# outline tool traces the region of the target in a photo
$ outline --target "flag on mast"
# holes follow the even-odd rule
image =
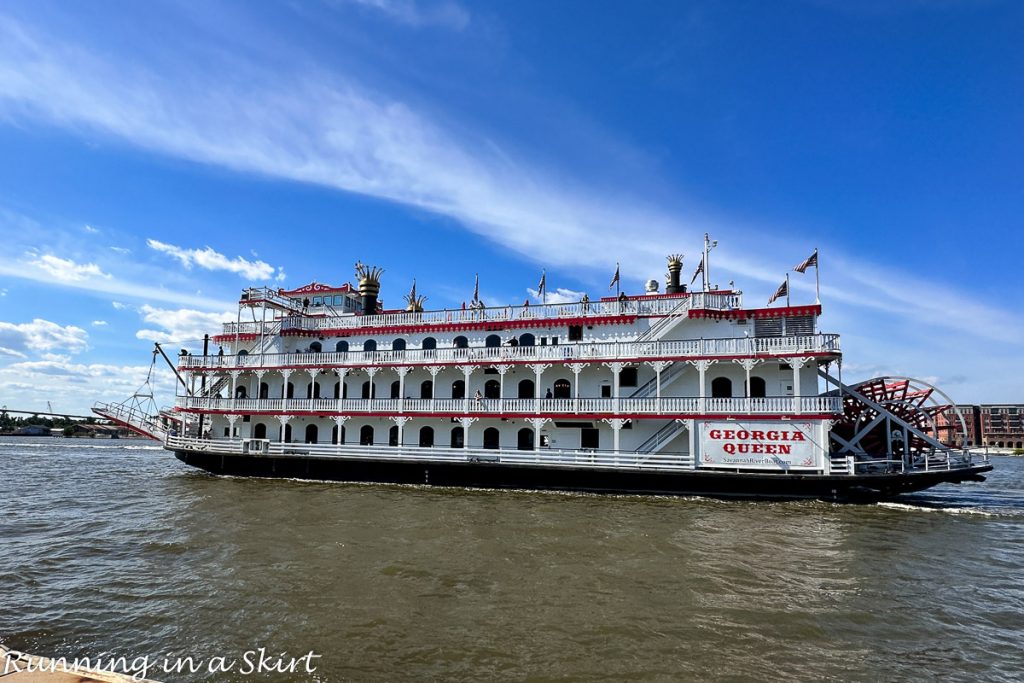
[[[703,256],[700,262],[691,279],[691,286],[697,278],[704,270],[704,260]]]
[[[620,281],[620,269],[618,261],[616,265],[616,270],[611,281],[609,285],[609,289],[617,285]]]
[[[780,298],[784,296],[788,296],[789,292],[788,283],[788,277],[777,289],[768,301],[768,305],[773,303]]]
[[[542,269],[542,276],[539,282],[538,287],[538,293],[542,299],[542,303],[546,303],[546,271]]]
[[[473,302],[475,303],[479,301],[479,274],[476,274],[474,290],[473,295]]]
[[[792,269],[796,272],[803,273],[807,270],[806,269],[813,266],[813,267],[817,268],[818,264],[818,251],[816,248],[813,254],[798,265]]]

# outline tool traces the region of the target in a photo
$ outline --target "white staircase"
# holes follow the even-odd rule
[[[655,455],[662,450],[680,433],[686,429],[686,423],[682,420],[674,419],[669,421],[638,447],[635,452],[642,455]]]
[[[168,431],[158,418],[138,408],[123,404],[113,404],[98,402],[91,409],[99,416],[121,425],[135,432],[156,440],[163,441]]]
[[[689,310],[691,306],[691,297],[683,297],[676,306],[671,309],[666,315],[653,324],[644,332],[636,338],[636,342],[653,341],[660,339],[677,325],[681,320],[686,319]]]
[[[661,373],[660,377],[662,390],[666,389],[671,383],[683,373],[686,364],[682,362],[675,362]],[[656,376],[635,390],[628,398],[646,398],[656,394],[657,390],[658,376]]]

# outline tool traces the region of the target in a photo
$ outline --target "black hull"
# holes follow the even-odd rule
[[[850,476],[716,472],[702,471],[670,472],[644,472],[635,470],[549,467],[475,462],[462,463],[313,457],[248,455],[179,450],[174,453],[183,463],[217,474],[274,478],[288,478],[367,483],[385,483],[497,489],[524,489],[637,494],[780,500],[813,499],[836,501],[867,501],[884,499],[946,483],[984,480],[981,474],[993,468],[987,464],[957,470]]]

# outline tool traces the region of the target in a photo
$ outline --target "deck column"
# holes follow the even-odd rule
[[[405,387],[405,378],[411,369],[409,366],[398,366],[394,368],[399,378],[399,386],[398,409],[399,413],[404,413]]]

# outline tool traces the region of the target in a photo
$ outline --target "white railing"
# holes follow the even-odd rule
[[[166,435],[166,429],[157,416],[153,416],[124,404],[113,404],[101,402],[97,402],[92,409],[97,415],[113,421],[130,427],[136,431],[152,438],[160,440]]]
[[[362,399],[306,398],[244,399],[197,397],[177,397],[176,404],[179,409],[254,414],[258,413],[285,414],[291,413],[372,414],[585,414],[787,414],[800,413],[815,414],[838,413],[842,408],[842,398],[834,396],[804,396],[799,397],[735,398],[663,397],[632,398],[526,399],[509,398],[493,399]]]
[[[947,471],[967,468],[988,463],[989,459],[987,454],[972,453],[969,449],[948,448],[950,449],[938,449],[931,454],[915,456],[910,463],[903,459],[895,458],[870,458],[858,459],[854,455],[853,470],[855,474],[890,473],[899,472],[903,473],[937,471]]]
[[[178,361],[182,368],[236,369],[292,367],[298,366],[333,367],[432,364],[458,364],[515,361],[555,362],[731,356],[778,355],[813,353],[840,353],[840,339],[838,334],[814,334],[788,337],[703,339],[638,342],[602,342],[537,346],[515,346],[330,352],[261,354],[257,352],[239,355],[181,356]]]
[[[389,460],[406,460],[461,463],[470,462],[539,465],[553,467],[633,469],[650,470],[694,470],[693,459],[687,454],[669,454],[649,455],[626,452],[539,449],[526,451],[470,448],[460,449],[434,447],[426,448],[409,446],[308,444],[269,442],[269,453],[251,457],[307,457]],[[177,436],[168,436],[164,444],[169,449],[231,454],[243,454],[245,441],[239,439],[228,440],[202,439]]]
[[[610,301],[584,302],[530,306],[511,306],[476,309],[463,309],[392,313],[371,315],[313,316],[289,316],[280,321],[284,330],[327,330],[399,326],[406,325],[440,325],[454,323],[491,322],[495,323],[524,320],[540,320],[564,318],[591,318],[613,316],[666,316],[679,308],[681,299],[689,302],[686,307],[696,309],[729,310],[742,308],[742,293],[694,292],[681,297],[657,297]],[[259,333],[259,323],[224,323],[223,335],[234,335],[238,331],[244,333]]]

